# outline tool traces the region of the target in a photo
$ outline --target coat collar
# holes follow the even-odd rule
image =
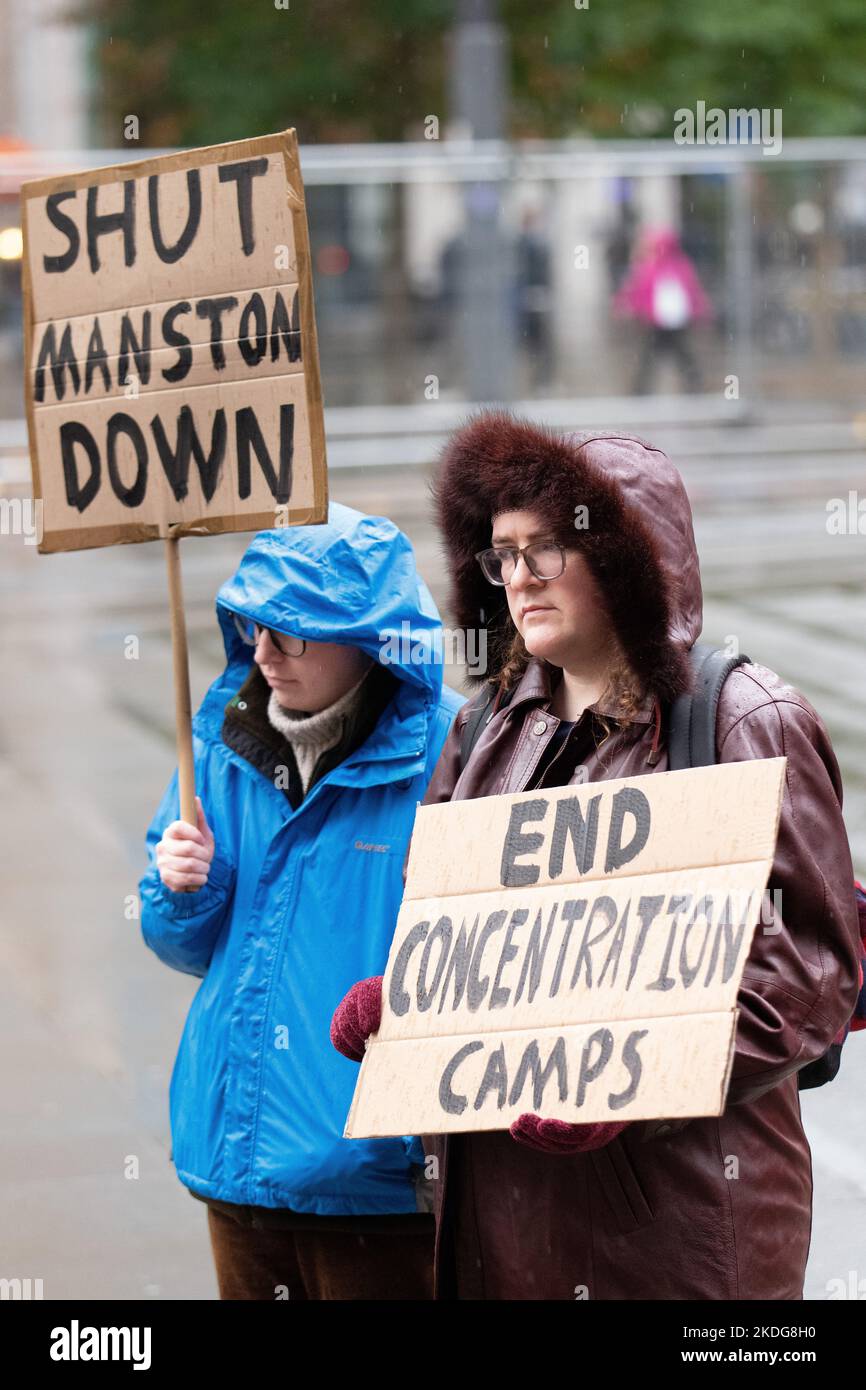
[[[535,657],[531,657],[510,701],[509,706],[541,700],[546,703],[551,699],[556,685],[556,680],[552,678],[552,673],[559,668],[552,668],[546,663]],[[635,722],[649,725],[654,719],[655,698],[651,690],[632,717]],[[586,707],[593,713],[612,718],[617,718],[617,706],[614,700],[603,698]]]

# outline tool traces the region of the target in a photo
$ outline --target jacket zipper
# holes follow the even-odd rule
[[[263,1083],[265,1037],[275,979],[284,953],[286,924],[297,900],[300,876],[300,865],[295,863],[286,909],[281,916],[278,939],[275,945],[274,959],[264,1004],[262,1032],[258,1059],[256,1063],[258,1072],[254,1108],[254,1126],[251,1144],[249,1172],[247,1178],[247,1190],[249,1203],[253,1206],[253,1188],[256,1180],[254,1171],[258,1140],[258,1131]],[[289,814],[269,843],[269,851],[277,834],[299,816],[312,802],[320,788],[329,785],[338,787],[342,784],[328,783],[329,773],[323,778],[314,785],[296,808],[290,808]],[[274,785],[262,773],[258,773],[270,786]],[[350,791],[367,789],[349,787]],[[285,804],[285,797],[280,793],[281,798]],[[235,750],[229,749],[236,757]],[[254,774],[259,770],[252,768]]]

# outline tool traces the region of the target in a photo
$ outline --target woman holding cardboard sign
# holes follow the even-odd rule
[[[797,1071],[824,1054],[852,1014],[859,986],[859,938],[839,769],[825,726],[808,699],[766,667],[747,662],[727,676],[717,710],[716,751],[720,763],[786,756],[787,763],[778,839],[769,882],[774,915],[755,932],[737,1000],[739,1014],[726,1108],[719,1117],[580,1125],[525,1113],[509,1129],[428,1137],[425,1150],[438,1158],[436,1276],[438,1297],[466,1299],[801,1299],[811,1226],[811,1155],[800,1118]],[[454,722],[425,798],[427,804],[667,771],[671,703],[692,683],[688,653],[702,632],[702,593],[690,505],[681,477],[664,454],[638,438],[607,433],[566,436],[491,410],[457,431],[446,448],[434,494],[451,568],[454,617],[463,627],[479,624],[487,630],[490,681],[480,703],[496,698],[467,759],[465,731],[477,700],[463,707]],[[381,981],[373,977],[353,987],[334,1015],[331,1038],[344,1054],[358,1058],[381,1016]]]
[[[341,1137],[356,1070],[330,1049],[327,1029],[334,1006],[356,975],[383,967],[402,891],[401,868],[415,811],[462,698],[442,686],[442,663],[394,656],[384,637],[405,624],[419,643],[442,632],[435,604],[417,573],[411,544],[392,522],[331,503],[328,524],[261,531],[216,599],[227,662],[193,722],[199,828],[178,821],[177,776],[173,780],[147,834],[152,863],[141,884],[144,940],[167,965],[202,979],[186,1021],[169,1093],[174,1162],[181,1182],[206,1204],[221,1297],[248,1299],[429,1299],[433,1225],[417,1141],[402,1138],[346,1143]]]

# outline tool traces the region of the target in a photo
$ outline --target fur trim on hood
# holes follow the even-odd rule
[[[458,628],[487,628],[488,672],[471,678],[477,684],[500,675],[515,633],[503,588],[488,584],[474,555],[491,543],[493,517],[503,511],[531,509],[541,514],[560,543],[579,547],[606,595],[613,622],[632,669],[647,691],[665,704],[693,685],[688,653],[702,629],[702,593],[690,504],[681,476],[663,452],[636,436],[612,431],[580,432],[563,435],[502,410],[485,410],[454,432],[444,449],[431,491],[450,567],[452,616]],[[587,507],[588,527],[575,528],[576,507]]]

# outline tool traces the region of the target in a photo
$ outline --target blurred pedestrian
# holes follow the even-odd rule
[[[536,210],[528,209],[523,214],[520,232],[515,243],[515,308],[517,340],[529,360],[531,386],[536,387],[548,383],[552,373],[551,319],[552,299],[550,251],[547,241],[539,229],[539,218]]]
[[[151,864],[141,883],[143,937],[165,964],[203,979],[190,1007],[171,1081],[170,1106],[174,1164],[180,1181],[206,1204],[220,1294],[223,1299],[429,1299],[432,1262],[431,1201],[419,1142],[408,1137],[350,1141],[341,1137],[358,1071],[330,1047],[329,1024],[335,1006],[354,979],[384,968],[402,894],[401,870],[413,819],[461,697],[442,686],[442,661],[433,659],[442,626],[407,539],[392,522],[331,503],[328,524],[263,531],[254,539],[215,604],[228,662],[193,720],[198,827],[180,821],[176,772],[147,833]],[[395,645],[390,632],[411,635]]]
[[[683,250],[676,233],[667,227],[647,230],[639,241],[634,262],[622,286],[613,299],[614,315],[634,318],[645,326],[641,352],[632,388],[634,394],[646,394],[660,357],[670,356],[676,360],[688,391],[699,391],[701,382],[691,334],[693,323],[712,317],[712,306],[702,287],[693,263]]]

